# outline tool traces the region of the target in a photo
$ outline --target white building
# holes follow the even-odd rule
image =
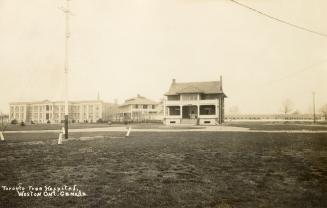
[[[172,82],[169,90],[165,95],[166,97],[164,101],[164,123],[168,125],[175,124],[189,124],[212,125],[220,124],[224,122],[224,100],[226,97],[222,89],[222,79],[220,76],[220,81],[202,82],[189,82],[177,83],[174,78]]]
[[[125,100],[124,104],[119,105],[118,112],[115,117],[116,122],[117,121],[143,121],[156,120],[160,117],[159,112],[160,108],[159,107],[159,103],[158,103],[147,98],[139,95],[136,97]]]
[[[11,121],[15,119],[19,122],[47,123],[61,123],[64,119],[64,101],[53,101],[45,100],[38,102],[13,102],[9,104],[10,106],[9,120]],[[91,100],[87,101],[79,101],[69,102],[69,122],[88,122],[92,123],[100,120],[109,120],[114,113],[117,108],[115,104],[107,103],[100,100]]]

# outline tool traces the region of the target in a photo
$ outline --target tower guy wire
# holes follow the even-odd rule
[[[294,24],[276,17],[273,16],[264,12],[258,10],[252,7],[238,1],[234,0],[227,0],[234,3],[240,6],[250,10],[260,15],[264,16],[273,20],[298,29],[304,31],[317,35],[327,38],[327,33],[324,33],[310,29],[307,28],[299,25]]]

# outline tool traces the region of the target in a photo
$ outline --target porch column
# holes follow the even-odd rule
[[[197,118],[199,118],[200,114],[200,106],[201,105],[197,104]]]
[[[164,98],[163,103],[163,108],[164,114],[164,118],[166,118],[166,102]]]
[[[218,124],[219,122],[219,99],[218,101],[219,98],[216,99],[215,112],[216,117],[218,120]]]
[[[197,97],[197,118],[199,118],[200,114],[200,95],[198,92]]]
[[[132,109],[132,104],[130,107],[130,118],[132,121],[133,117],[133,115],[132,112],[133,114]]]
[[[219,112],[218,119],[218,123],[221,124],[221,99],[219,96],[218,100],[219,98],[219,103],[218,108]]]
[[[220,113],[220,125],[222,122],[222,99],[220,96],[220,103],[219,107]]]

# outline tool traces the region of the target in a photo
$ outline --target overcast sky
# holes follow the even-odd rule
[[[99,90],[102,100],[113,102],[115,98],[121,103],[126,99],[140,94],[154,100],[159,101],[170,86],[172,78],[182,82],[193,81],[211,81],[219,79],[219,75],[223,76],[224,90],[228,97],[226,101],[227,111],[230,106],[236,106],[244,113],[274,113],[279,112],[281,104],[287,98],[293,101],[296,108],[303,112],[308,111],[312,105],[312,92],[316,91],[317,106],[327,102],[327,38],[300,30],[259,15],[227,0],[72,0],[71,9],[74,14],[71,18],[70,67],[69,93],[71,100],[96,99]],[[65,5],[65,0],[0,0],[0,88],[1,92],[0,107],[1,112],[8,112],[8,101],[60,100],[64,99],[64,14],[59,8]],[[239,1],[271,15],[319,32],[327,33],[327,0],[240,0]]]

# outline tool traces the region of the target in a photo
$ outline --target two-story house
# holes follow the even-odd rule
[[[131,98],[126,100],[123,104],[119,105],[118,112],[116,116],[115,120],[120,121],[138,121],[153,120],[157,120],[158,118],[158,113],[159,107],[158,109],[159,103],[158,103],[140,95],[137,95],[137,97]]]
[[[222,78],[220,75],[220,81],[200,82],[177,82],[174,78],[171,84],[170,88],[166,94],[165,92],[164,109],[164,123],[168,125],[175,124],[189,124],[212,125],[222,124],[224,121],[224,100],[227,96],[224,94],[222,86]]]

